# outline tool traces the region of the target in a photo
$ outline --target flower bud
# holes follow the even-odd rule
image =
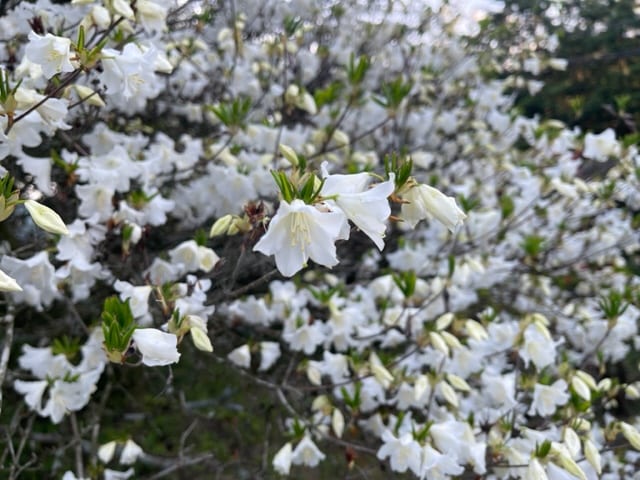
[[[15,292],[23,291],[22,289],[15,279],[8,275],[0,269],[0,291]]]
[[[336,437],[341,438],[344,431],[345,422],[344,417],[342,413],[338,408],[334,408],[332,416],[332,427]]]
[[[67,235],[69,234],[68,229],[58,214],[51,209],[33,200],[26,200],[24,204],[36,225],[48,232],[56,234]]]
[[[373,374],[376,379],[385,389],[388,388],[393,380],[393,376],[384,366],[377,355],[373,352],[369,356],[370,367]]]
[[[433,347],[441,352],[445,355],[449,356],[449,348],[441,335],[435,332],[429,332],[430,341]]]
[[[620,422],[621,431],[623,435],[636,450],[640,450],[640,434],[636,428],[629,424],[625,422]]]
[[[587,384],[578,376],[573,376],[571,380],[571,385],[576,394],[582,398],[587,401],[591,401],[591,392]]]
[[[197,327],[191,327],[190,331],[192,338],[194,344],[199,350],[207,352],[213,352],[213,347],[211,343],[210,339],[205,330],[201,328]]]
[[[292,166],[297,167],[299,164],[299,160],[297,155],[295,151],[290,147],[284,144],[279,144],[279,150],[283,157],[290,162]]]
[[[585,456],[587,460],[591,465],[599,476],[602,473],[601,458],[600,454],[597,448],[593,442],[589,439],[585,439],[583,444]]]
[[[457,408],[459,405],[459,401],[457,395],[452,387],[446,381],[442,381],[439,385],[440,387],[440,391],[444,399],[453,406]]]
[[[455,318],[453,313],[449,312],[440,316],[436,321],[436,330],[440,331],[445,329],[451,324],[454,319]]]

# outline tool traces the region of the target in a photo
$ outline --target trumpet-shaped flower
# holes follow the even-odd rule
[[[323,174],[326,179],[320,194],[324,197],[334,197],[327,200],[330,205],[334,205],[344,212],[347,217],[375,243],[378,249],[382,250],[384,246],[384,238],[386,227],[386,221],[389,217],[391,212],[388,199],[395,189],[394,179],[383,182],[370,189],[365,189],[370,176],[366,173],[347,175],[334,174],[328,176],[323,164]]]
[[[25,53],[27,59],[41,67],[44,76],[48,79],[61,72],[72,72],[74,68],[70,61],[70,52],[71,40],[66,38],[55,36],[49,33],[44,36],[42,36],[30,31],[29,36],[29,43],[26,48]]]
[[[289,203],[282,201],[276,214],[271,221],[267,232],[254,247],[253,251],[258,251],[266,255],[275,255],[276,266],[282,274],[289,277],[293,275],[304,267],[309,258],[321,265],[331,267],[339,263],[336,254],[335,242],[340,236],[347,219],[341,211],[321,211],[316,207],[306,204],[302,200],[296,199]]]
[[[303,465],[311,467],[314,467],[318,465],[320,461],[324,460],[325,454],[320,451],[309,435],[305,435],[292,452],[292,463],[296,465]]]
[[[421,449],[419,444],[413,437],[411,433],[406,433],[397,438],[390,431],[386,430],[381,437],[384,443],[377,453],[377,459],[384,460],[389,456],[391,468],[394,472],[404,473],[409,469],[416,475],[420,475],[421,461]]]

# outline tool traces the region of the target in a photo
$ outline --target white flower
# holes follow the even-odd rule
[[[585,137],[584,144],[583,156],[594,160],[604,162],[610,157],[620,155],[620,146],[615,137],[615,133],[613,129],[609,128],[598,134],[587,133]]]
[[[42,407],[42,398],[49,383],[45,380],[35,381],[29,381],[15,380],[14,387],[17,392],[23,395],[25,403],[33,410],[40,411]]]
[[[236,365],[243,368],[249,368],[251,361],[251,355],[249,346],[246,344],[235,349],[228,354],[227,358],[233,362]]]
[[[136,462],[137,459],[143,452],[142,448],[136,443],[132,440],[128,439],[125,444],[120,456],[120,463],[124,465],[130,465]]]
[[[284,340],[288,342],[291,349],[297,351],[304,351],[307,355],[311,355],[316,349],[325,339],[325,335],[323,331],[321,322],[315,322],[313,323],[305,323],[294,330],[286,331],[283,335]]]
[[[459,475],[464,472],[464,468],[456,462],[454,458],[447,454],[443,454],[428,444],[422,448],[422,463],[420,468],[421,472],[420,479],[437,480],[445,480],[451,478],[451,476]]]
[[[119,298],[123,301],[129,299],[129,304],[134,318],[139,319],[149,317],[149,308],[148,299],[153,287],[147,285],[141,286],[135,286],[125,281],[117,280],[114,284],[114,288],[120,293]]]
[[[454,231],[458,225],[462,224],[463,220],[466,218],[466,214],[458,207],[454,198],[446,195],[434,188],[424,184],[419,184],[410,189],[403,196],[403,200],[410,203],[404,203],[401,208],[401,217],[413,228],[421,220],[430,217],[434,217],[450,230]]]
[[[46,231],[55,234],[68,235],[69,232],[66,226],[58,214],[48,207],[33,200],[26,200],[24,204],[34,222],[41,228]]]
[[[154,328],[139,328],[134,331],[132,338],[138,351],[142,354],[142,362],[148,366],[163,366],[179,362],[180,354],[177,350],[177,338],[175,334],[166,333]]]
[[[395,189],[394,179],[383,182],[370,189],[365,189],[370,175],[366,173],[347,175],[328,175],[323,163],[323,174],[325,182],[321,191],[322,197],[334,197],[326,201],[331,205],[335,205],[343,211],[347,217],[375,243],[379,250],[383,250],[386,225],[386,221],[389,217],[391,212],[388,199]]]
[[[292,446],[290,442],[287,442],[276,454],[273,459],[272,463],[274,468],[279,474],[284,475],[288,475],[290,471],[292,459]]]
[[[281,354],[280,344],[277,342],[270,342],[266,341],[264,342],[260,342],[260,364],[258,368],[259,371],[265,371],[269,369],[277,361]]]
[[[533,400],[529,412],[530,415],[537,414],[541,416],[549,416],[553,414],[558,406],[564,405],[569,400],[570,396],[568,392],[568,385],[564,380],[560,379],[555,382],[550,386],[540,384],[536,384],[534,388]]]
[[[220,259],[212,249],[199,245],[193,240],[187,240],[168,252],[172,263],[180,265],[183,272],[191,272],[199,269],[209,273]]]
[[[391,469],[395,472],[404,473],[409,469],[416,475],[420,475],[421,463],[421,449],[419,444],[413,437],[411,433],[405,433],[397,439],[390,431],[386,430],[381,437],[384,443],[377,453],[377,459],[384,460],[389,457]]]
[[[298,444],[292,453],[292,463],[296,465],[306,465],[304,466],[314,467],[318,465],[320,461],[324,460],[325,456],[318,448],[313,441],[310,436],[306,435]]]
[[[117,441],[111,441],[99,446],[97,454],[100,461],[106,464],[110,462],[113,459],[117,445]]]
[[[55,36],[49,33],[44,36],[40,36],[32,31],[29,34],[29,40],[25,52],[27,59],[36,64],[40,65],[44,76],[48,79],[61,72],[72,72],[74,68],[70,61],[70,49],[71,43],[70,39]]]
[[[271,221],[267,231],[253,249],[267,255],[275,255],[276,266],[283,275],[290,277],[304,267],[309,258],[321,265],[331,267],[338,263],[334,242],[339,238],[346,220],[343,212],[322,212],[313,206],[305,204],[302,200],[295,199],[290,204],[283,200],[280,204],[278,211]]]
[[[538,370],[555,363],[556,353],[556,344],[546,336],[540,328],[535,324],[531,324],[526,329],[524,333],[524,345],[517,351],[527,367],[532,362]]]
[[[6,255],[1,260],[0,265],[2,269],[6,270],[8,274],[14,277],[16,282],[21,286],[22,290],[14,290],[12,294],[13,298],[18,302],[25,302],[39,310],[44,306],[49,306],[55,298],[59,296],[55,275],[55,271],[49,260],[47,252],[42,251],[31,257],[23,260]]]

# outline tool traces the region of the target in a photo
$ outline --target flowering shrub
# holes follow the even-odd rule
[[[380,465],[413,478],[626,479],[638,469],[640,436],[632,402],[640,397],[635,374],[638,350],[640,165],[638,147],[607,130],[595,133],[571,129],[556,120],[520,117],[513,107],[513,86],[539,88],[539,81],[518,75],[512,64],[497,64],[480,49],[481,19],[502,9],[500,2],[336,2],[115,0],[2,2],[0,22],[0,220],[4,221],[0,282],[5,339],[0,366],[6,410],[12,411],[1,468],[12,478],[33,472],[34,478],[162,478],[182,469],[225,475],[228,458],[208,444],[189,447],[189,436],[215,408],[167,439],[156,430],[126,429],[138,418],[160,417],[174,402],[188,415],[216,365],[262,390],[276,413],[260,433],[261,464],[237,467],[244,477],[278,474],[301,477],[344,454],[347,468],[366,478]],[[566,66],[553,56],[554,39],[541,38],[539,51],[523,61],[527,73]],[[128,390],[151,376],[162,379],[161,391]],[[153,436],[163,437],[174,457],[154,450]],[[225,390],[206,392],[216,406],[224,404]],[[132,412],[143,394],[148,411]],[[175,378],[189,378],[178,389]]]

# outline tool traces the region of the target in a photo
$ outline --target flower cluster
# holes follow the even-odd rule
[[[4,453],[13,473],[27,466],[26,447],[57,478],[134,478],[140,462],[162,477],[180,469],[200,468],[245,478],[268,466],[279,474],[303,477],[306,468],[367,469],[384,461],[392,471],[426,479],[474,476],[499,479],[628,479],[640,466],[640,419],[633,414],[640,386],[628,369],[638,356],[640,158],[636,137],[618,138],[613,129],[588,133],[551,119],[522,117],[514,107],[513,87],[539,90],[538,72],[566,65],[554,56],[557,37],[528,38],[521,71],[486,57],[481,19],[502,11],[503,1],[387,2],[377,11],[376,2],[105,0],[4,2],[0,7],[0,292],[0,327],[7,331],[0,362],[0,382],[7,390],[4,406],[16,417],[7,438],[25,438]],[[234,429],[234,446],[212,447],[211,434],[227,442],[226,429]],[[241,424],[251,414],[246,438]],[[269,415],[257,413],[267,403]]]

